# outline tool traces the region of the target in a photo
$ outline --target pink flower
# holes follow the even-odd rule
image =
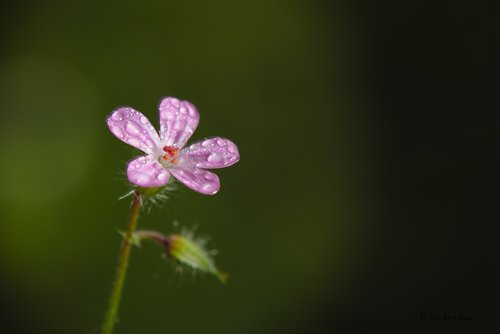
[[[166,97],[159,103],[160,129],[160,137],[149,121],[143,114],[129,107],[122,107],[114,110],[107,120],[108,127],[113,134],[124,142],[141,150],[147,154],[129,162],[127,170],[128,179],[131,183],[141,187],[159,187],[164,186],[172,175],[192,190],[209,195],[216,194],[221,186],[217,175],[206,170],[230,166],[239,161],[239,154],[237,146],[227,139],[217,137],[209,138],[193,144],[188,147],[184,146],[195,130],[199,122],[199,113],[193,104],[170,97]]]

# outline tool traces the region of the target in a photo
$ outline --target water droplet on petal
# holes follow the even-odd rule
[[[142,143],[137,139],[132,137],[127,139],[127,143],[135,147],[142,147]]]
[[[196,117],[197,112],[195,110],[193,107],[189,107],[189,112],[190,116],[195,117]]]
[[[177,108],[179,107],[179,100],[176,98],[170,98],[170,104]]]
[[[209,192],[213,191],[214,188],[212,184],[211,183],[207,183],[203,185],[202,188],[203,191]]]
[[[218,145],[221,146],[225,146],[226,142],[226,141],[222,139],[218,139],[217,142]]]
[[[186,126],[186,121],[181,119],[175,122],[174,129],[178,130],[179,131],[183,131]]]
[[[122,111],[115,111],[117,112],[113,113],[112,118],[114,121],[122,121],[123,119],[123,115]]]
[[[210,162],[215,163],[223,161],[222,160],[222,156],[219,154],[214,152],[209,155],[207,159],[209,163]]]
[[[136,174],[132,176],[134,183],[138,184],[139,185],[145,185],[149,183],[150,183],[151,177],[151,176],[145,173],[144,173],[138,172],[140,173],[133,173]]]
[[[116,136],[121,139],[124,139],[124,135],[122,129],[118,126],[110,126],[110,129],[112,133]]]
[[[167,173],[163,172],[164,173],[160,173],[157,177],[158,181],[163,182],[165,182],[167,179]]]
[[[140,118],[140,122],[143,124],[147,124],[148,122],[147,116],[146,118],[144,115],[141,115]]]
[[[131,135],[136,135],[140,133],[140,129],[135,122],[131,121],[128,121],[126,124],[125,128],[126,132],[130,134]]]

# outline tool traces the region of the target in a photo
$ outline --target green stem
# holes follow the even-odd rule
[[[141,204],[141,199],[140,194],[137,190],[134,194],[134,198],[132,204],[130,216],[125,236],[122,242],[121,250],[111,294],[107,310],[104,324],[102,328],[102,334],[112,334],[115,325],[120,303],[121,297],[126,275],[131,249],[132,244],[131,243],[132,236],[136,228]]]

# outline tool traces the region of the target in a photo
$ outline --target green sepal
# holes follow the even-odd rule
[[[197,270],[215,275],[222,283],[226,283],[228,278],[228,274],[218,270],[213,259],[201,243],[181,235],[172,235],[169,239],[168,254],[180,263]]]

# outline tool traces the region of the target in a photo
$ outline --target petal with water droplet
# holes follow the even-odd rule
[[[168,171],[156,160],[150,157],[139,157],[129,162],[127,170],[127,175],[128,179],[131,183],[141,187],[149,188],[150,187],[159,187],[163,186],[169,181],[170,175]],[[146,161],[143,160],[146,158]]]
[[[218,137],[215,137],[204,140],[201,142],[195,143],[187,148],[182,149],[179,153],[177,161],[177,166],[182,166],[204,168],[222,168],[230,166],[239,161],[239,152],[237,147],[234,143],[227,139]]]
[[[163,145],[170,146],[175,146],[180,148],[184,146],[195,130],[199,122],[199,113],[194,105],[187,101],[181,101],[172,97],[167,97],[162,99],[159,105],[160,127],[160,135]]]
[[[169,169],[172,174],[175,177],[189,188],[200,193],[208,195],[213,195],[217,193],[220,187],[220,182],[218,176],[215,174],[205,170],[197,168],[181,168],[176,167]]]
[[[128,107],[123,107],[115,110],[107,119],[107,123],[109,128],[114,135],[121,140],[137,148],[150,155],[156,155],[161,148],[160,139],[156,131],[147,118],[140,112]]]

